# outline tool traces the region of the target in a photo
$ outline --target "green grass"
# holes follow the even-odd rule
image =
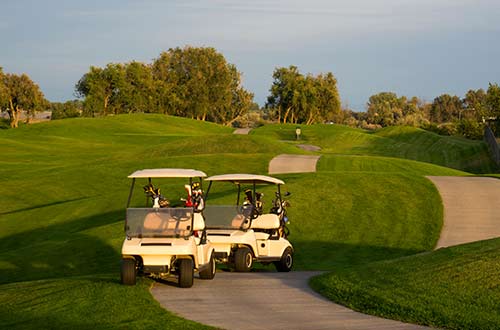
[[[317,171],[331,171],[347,173],[383,173],[387,175],[395,173],[404,173],[415,177],[428,175],[443,176],[456,176],[469,175],[469,173],[445,167],[422,162],[390,157],[351,155],[334,155],[328,154],[321,157],[317,167]]]
[[[497,171],[497,167],[491,160],[488,154],[487,147],[482,141],[475,141],[457,137],[443,136],[417,128],[407,127],[388,127],[374,132],[337,125],[312,125],[301,127],[302,133],[302,139],[298,142],[316,145],[322,148],[321,153],[352,155],[366,155],[402,158],[420,161],[474,173],[492,173]],[[268,125],[255,130],[252,134],[262,136],[271,136],[277,139],[289,141],[295,139],[295,125]]]
[[[131,288],[118,285],[120,256],[126,201],[130,182],[126,175],[140,168],[177,167],[201,169],[210,175],[233,172],[266,173],[271,158],[282,153],[304,153],[293,144],[280,142],[283,137],[277,127],[263,128],[248,136],[234,136],[231,129],[213,124],[160,115],[124,115],[104,118],[77,118],[25,126],[13,130],[0,130],[0,290],[0,299],[10,303],[0,316],[12,328],[34,328],[47,321],[54,328],[174,328],[196,326],[160,309],[147,290],[152,281],[144,279],[139,286]],[[437,239],[442,219],[442,208],[436,188],[422,175],[462,175],[466,173],[422,162],[380,156],[330,153],[322,157],[317,174],[301,174],[279,175],[287,182],[285,189],[293,192],[290,198],[291,240],[296,250],[296,269],[333,269],[404,256],[432,249]],[[210,203],[232,202],[234,190],[225,187],[208,198]],[[180,183],[161,185],[162,191],[172,200],[178,200]],[[80,313],[73,313],[62,306],[72,299],[77,299]],[[273,191],[268,187],[265,191],[265,208],[270,207]],[[49,315],[50,310],[61,311],[61,315]],[[451,158],[461,153],[449,153],[451,162],[459,162]],[[109,305],[112,311],[112,317],[104,312]],[[80,314],[91,315],[83,321]],[[360,130],[361,137],[370,135]],[[334,127],[339,130],[352,130],[348,128]]]
[[[354,267],[341,268],[333,272],[312,279],[312,286],[322,294],[335,301],[362,312],[419,324],[450,329],[500,329],[500,312],[499,308],[500,294],[500,239],[493,239],[439,250],[394,260],[378,262]]]
[[[140,280],[135,287],[128,287],[121,285],[115,276],[105,275],[94,275],[86,277],[81,276],[54,280],[55,279],[6,284],[2,286],[2,309],[0,309],[0,318],[4,329],[109,329],[113,328],[132,329],[213,329],[198,323],[181,319],[166,311],[151,296],[149,292],[150,281]]]
[[[434,186],[427,179],[403,174],[322,172],[315,174],[287,175],[288,188],[295,194],[290,198],[292,206],[289,210],[291,222],[290,227],[292,233],[291,240],[296,250],[296,265],[298,269],[321,270],[329,270],[348,265],[361,264],[377,260],[384,260],[425,251],[433,248],[437,241],[442,223],[442,207],[440,198]]]

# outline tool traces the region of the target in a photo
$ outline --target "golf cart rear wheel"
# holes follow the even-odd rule
[[[236,250],[234,257],[235,266],[235,270],[238,272],[248,272],[251,270],[253,263],[253,258],[251,250],[247,247],[243,247]]]
[[[214,255],[212,252],[210,259],[208,267],[203,270],[199,272],[200,279],[208,279],[210,280],[214,278],[215,277],[216,269],[216,265]]]
[[[135,285],[136,283],[136,263],[135,259],[131,258],[123,258],[121,264],[121,283],[125,285]]]
[[[291,248],[287,248],[283,253],[279,261],[274,262],[277,271],[282,272],[287,272],[291,271],[293,264],[293,256]]]
[[[184,288],[188,288],[192,287],[193,283],[194,273],[194,267],[193,260],[189,258],[190,259],[180,259],[178,263],[178,281],[179,287]]]

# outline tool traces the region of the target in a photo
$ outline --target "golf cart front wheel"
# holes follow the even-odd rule
[[[192,287],[193,283],[194,273],[194,266],[193,261],[190,257],[189,259],[180,259],[178,263],[178,281],[179,287],[184,288],[188,288]]]
[[[237,249],[234,256],[235,268],[236,272],[248,272],[251,270],[253,263],[253,256],[251,250],[247,247],[243,247],[238,249]]]
[[[208,279],[210,280],[214,278],[215,277],[216,269],[216,265],[214,255],[212,252],[210,259],[208,267],[203,270],[199,272],[200,279]]]
[[[293,264],[293,256],[291,248],[287,248],[283,253],[279,261],[274,262],[276,269],[280,272],[287,272],[291,271]]]
[[[124,258],[123,260],[122,258],[121,269],[121,283],[125,285],[135,285],[136,283],[136,262],[134,258]]]

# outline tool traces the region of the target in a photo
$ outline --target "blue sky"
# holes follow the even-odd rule
[[[280,0],[228,1],[191,0],[179,1],[157,0],[138,1],[126,0],[89,0],[85,1],[61,0],[0,0],[0,64],[7,73],[27,73],[39,86],[50,101],[62,101],[73,99],[74,85],[91,65],[103,66],[111,62],[143,61],[149,63],[167,48],[187,45],[215,47],[243,73],[243,85],[255,94],[255,99],[261,106],[265,103],[272,80],[272,73],[276,67],[295,65],[304,73],[332,72],[337,78],[343,104],[363,112],[369,96],[382,91],[392,91],[400,95],[417,96],[430,101],[443,92],[463,96],[468,89],[487,88],[489,82],[500,83],[500,0],[330,0],[287,1]]]

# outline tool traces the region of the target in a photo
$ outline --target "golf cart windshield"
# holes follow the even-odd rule
[[[157,209],[149,208],[128,208],[127,211],[125,228],[127,237],[134,238],[169,237],[186,237],[190,236],[192,232],[193,208],[161,208]]]
[[[207,205],[203,212],[205,220],[206,229],[227,229],[244,230],[249,228],[251,223],[252,205],[237,206],[231,205],[232,206],[222,205]]]

